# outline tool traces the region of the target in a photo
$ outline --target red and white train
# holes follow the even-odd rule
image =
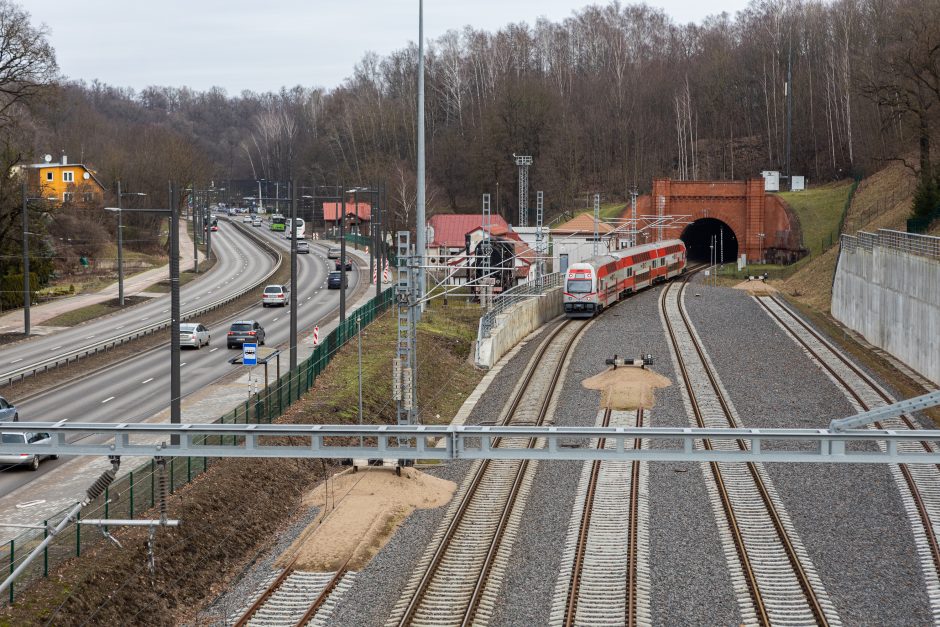
[[[655,284],[666,281],[686,272],[687,261],[686,246],[681,240],[667,240],[621,250],[598,256],[581,263],[572,264],[567,270],[563,295],[564,310],[567,317],[592,317],[607,307],[630,294]]]

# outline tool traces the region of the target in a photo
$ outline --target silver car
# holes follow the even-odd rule
[[[4,398],[0,396],[0,421],[18,421],[19,418],[17,410],[15,406]]]
[[[301,240],[297,240],[297,254],[309,254],[310,250],[308,242]]]
[[[21,449],[25,451],[30,449],[33,445],[51,444],[51,436],[47,433],[23,433],[3,432],[0,436],[0,441],[6,445],[22,445]],[[0,454],[0,464],[7,465],[26,465],[32,470],[38,470],[41,459],[46,458],[57,459],[58,455],[44,455],[22,452],[11,454]]]
[[[210,335],[208,330],[204,325],[197,323],[184,323],[180,325],[180,346],[183,347],[187,346],[192,347],[198,350],[202,345],[209,345],[210,341]]]
[[[263,293],[262,302],[263,307],[274,306],[276,305],[285,306],[289,305],[290,299],[290,294],[286,285],[280,285],[276,284],[266,286]]]

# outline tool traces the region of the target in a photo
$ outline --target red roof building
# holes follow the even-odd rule
[[[483,214],[439,214],[431,217],[428,222],[429,227],[428,242],[428,248],[443,249],[440,254],[452,254],[465,247],[465,236],[472,231],[482,227],[483,219]],[[509,225],[501,215],[491,215],[491,235],[505,235],[509,230]]]

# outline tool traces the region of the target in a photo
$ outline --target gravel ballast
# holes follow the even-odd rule
[[[885,465],[765,464],[767,470],[844,624],[926,624],[932,621],[909,522],[902,507],[898,490]],[[826,427],[830,419],[856,413],[843,394],[747,293],[740,290],[694,285],[687,290],[686,307],[745,427]]]

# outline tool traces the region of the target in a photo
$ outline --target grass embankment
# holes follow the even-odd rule
[[[319,461],[288,460],[230,460],[215,461],[208,471],[170,497],[168,516],[183,520],[182,528],[157,532],[155,547],[156,569],[152,576],[147,567],[146,533],[139,530],[110,528],[125,548],[104,542],[57,569],[27,590],[18,590],[16,605],[0,612],[0,624],[14,625],[145,624],[170,624],[193,617],[193,611],[219,593],[259,552],[271,546],[287,519],[297,513],[303,494],[323,477],[328,467]],[[480,309],[462,306],[442,307],[435,302],[435,307],[424,314],[418,333],[418,394],[422,422],[448,421],[482,376],[469,362]],[[296,423],[353,423],[358,420],[357,343],[354,337],[337,355],[309,393],[287,411],[280,421]],[[398,324],[393,309],[362,331],[363,403],[366,423],[394,423],[396,407],[391,399],[391,364]],[[140,518],[156,518],[157,512],[141,512]]]
[[[789,266],[773,264],[749,264],[745,270],[737,271],[735,264],[726,264],[721,275],[730,286],[750,275],[758,275],[767,272],[771,279],[784,279],[798,273],[801,268],[814,264],[816,259],[826,255],[827,251],[838,250],[839,230],[854,183],[850,179],[812,188],[799,192],[785,192],[778,194],[791,208],[797,216],[802,230],[803,244],[809,251],[808,256]]]
[[[121,307],[117,298],[87,306],[60,314],[44,322],[43,326],[64,327],[74,326],[105,315],[118,312],[145,301],[150,300],[146,297],[132,296],[125,296],[125,306]]]

